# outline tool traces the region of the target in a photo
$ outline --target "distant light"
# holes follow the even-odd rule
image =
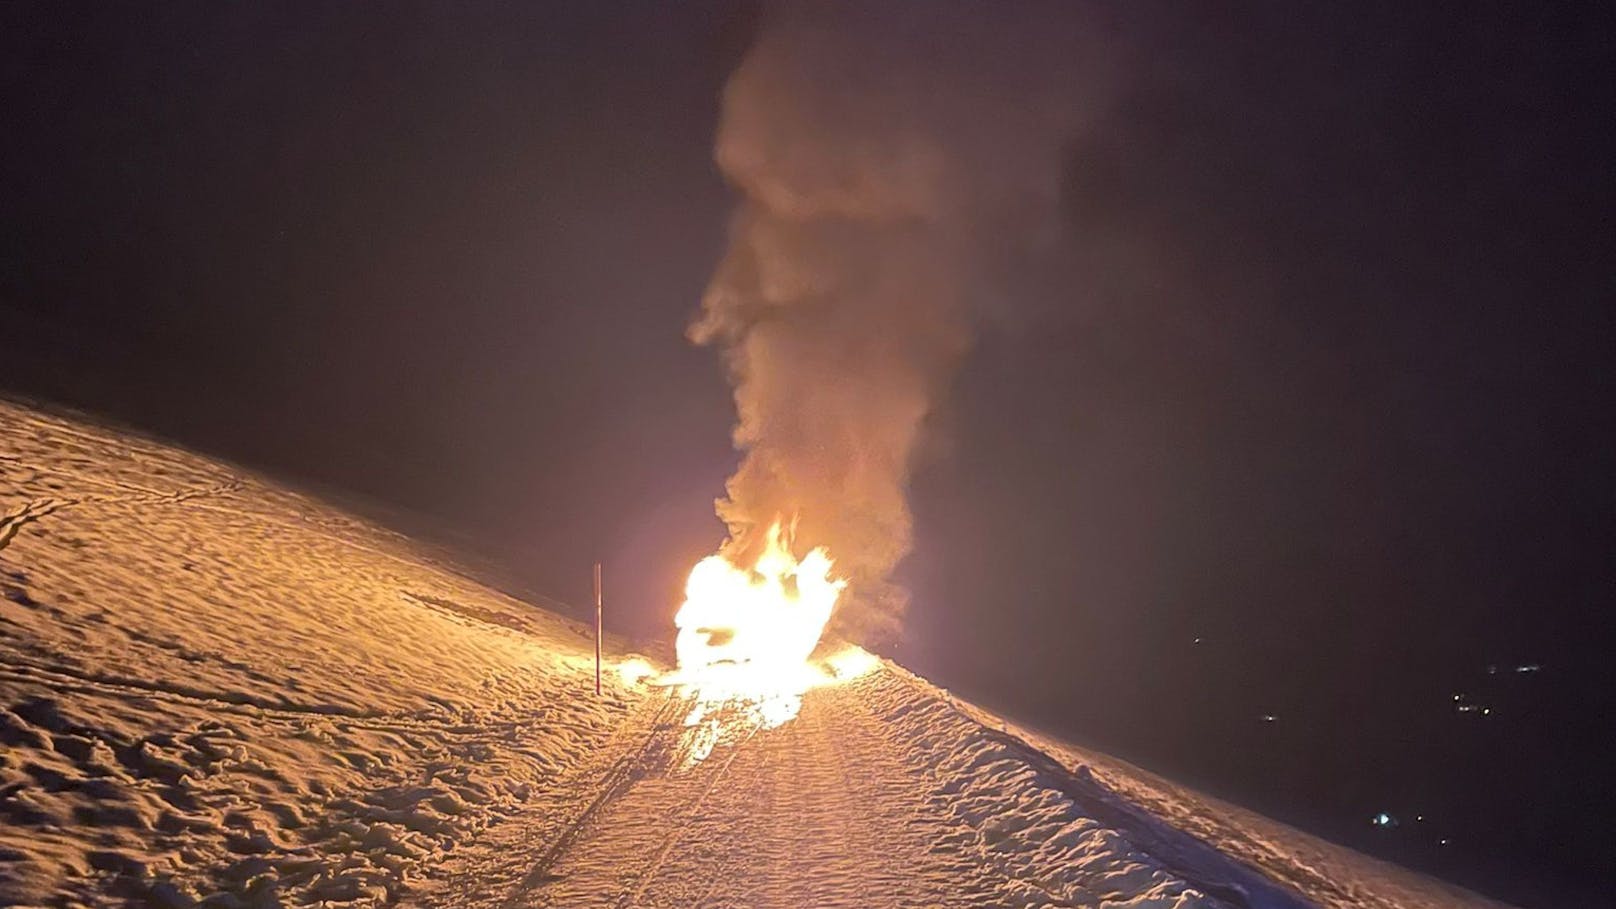
[[[1456,702],[1460,701],[1464,696],[1461,694],[1454,694],[1452,699]]]
[[[1393,828],[1399,825],[1396,817],[1384,812],[1376,814],[1372,819],[1371,823],[1376,826],[1385,829]]]
[[[1423,815],[1417,815],[1416,817],[1416,821],[1418,822],[1422,822],[1425,820],[1424,819]]]
[[[1490,715],[1491,711],[1490,708],[1483,708],[1481,711],[1483,715]]]
[[[1445,846],[1449,844],[1450,840],[1446,838],[1442,838],[1438,840],[1439,845]]]
[[[1202,643],[1202,637],[1196,637],[1192,640],[1194,644],[1198,644]]]
[[[1497,665],[1489,664],[1486,669],[1487,674],[1496,674],[1497,670]]]
[[[1526,673],[1537,672],[1541,670],[1541,664],[1531,663],[1529,664],[1522,664],[1515,667],[1515,671],[1518,673]]]
[[[1270,714],[1265,714],[1261,716],[1261,720],[1266,723],[1272,723],[1277,720],[1277,716]]]

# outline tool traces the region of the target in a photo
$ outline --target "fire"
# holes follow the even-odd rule
[[[737,566],[722,554],[708,556],[695,566],[687,579],[685,601],[675,616],[678,670],[673,679],[697,700],[685,724],[690,730],[686,764],[700,762],[727,730],[773,728],[793,719],[800,708],[802,693],[827,679],[827,671],[809,663],[847,581],[832,577],[833,562],[825,548],[815,548],[799,561],[791,553],[790,532],[777,522],[767,532],[764,550],[750,568]]]
[[[765,548],[751,569],[736,567],[720,554],[706,557],[693,568],[686,585],[686,600],[674,619],[679,631],[675,646],[681,670],[703,676],[718,673],[738,681],[741,677],[767,688],[784,673],[791,674],[804,665],[817,644],[846,582],[830,576],[833,564],[825,548],[816,548],[799,562],[792,556],[786,532],[778,521],[768,531]]]

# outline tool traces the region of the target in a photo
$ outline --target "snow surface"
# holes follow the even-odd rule
[[[690,706],[679,694],[608,672],[604,696],[593,696],[593,645],[582,625],[479,585],[446,556],[243,471],[136,436],[0,401],[0,905],[319,905],[767,907],[851,906],[1436,907],[1497,904],[1334,846],[1112,760],[1019,730],[892,665],[807,694],[796,721],[760,730],[738,715],[715,746],[682,722]],[[641,665],[620,641],[607,640],[612,665]]]

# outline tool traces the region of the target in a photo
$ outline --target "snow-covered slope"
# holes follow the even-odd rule
[[[682,722],[689,706],[675,693],[608,673],[605,696],[593,696],[592,644],[578,623],[507,598],[468,579],[433,552],[240,471],[152,442],[0,402],[0,905],[378,905],[402,902],[446,906],[1481,906],[1480,898],[1350,853],[1113,761],[1019,731],[891,665],[807,694],[799,718],[773,730],[732,722],[715,746]],[[613,665],[634,666],[618,642],[607,642]]]
[[[611,733],[636,699],[613,676],[607,698],[592,697],[593,649],[582,627],[498,595],[446,569],[405,541],[205,459],[0,403],[0,828],[0,902],[100,902],[156,891],[158,901],[183,902],[182,892],[339,899],[399,895],[440,853],[513,812]]]

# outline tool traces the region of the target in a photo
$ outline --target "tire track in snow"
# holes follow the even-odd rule
[[[853,718],[859,713],[852,690],[825,689],[809,692],[799,717],[776,729],[753,730],[721,745],[697,767],[644,779],[599,814],[576,844],[556,864],[556,875],[529,905],[538,906],[699,907],[765,909],[888,906],[962,907],[972,904],[956,896],[971,889],[950,876],[955,869],[931,856],[925,830],[908,822],[921,807],[913,778],[884,740]]]
[[[749,752],[752,735],[723,744],[703,762],[684,770],[676,768],[678,739],[686,732],[682,725],[656,729],[618,792],[585,824],[578,825],[579,836],[551,862],[549,876],[526,894],[527,902],[509,901],[505,906],[641,906],[652,888],[683,887],[692,883],[682,877],[671,880],[662,873],[677,849],[684,844],[701,853],[722,839],[707,829],[708,822],[725,814],[719,806],[704,812],[708,799],[721,787],[734,761]],[[704,882],[724,873],[711,863],[704,865]],[[697,904],[685,897],[673,905],[688,906]],[[686,836],[695,828],[702,828],[698,837]]]
[[[678,728],[658,723],[628,756],[620,749],[589,808],[550,839],[519,888],[493,904],[507,908],[613,906],[619,909],[780,909],[852,907],[923,907],[927,909],[1089,907],[1112,904],[1188,907],[1293,906],[1270,889],[1255,887],[1232,863],[1190,861],[1182,843],[1153,836],[1119,807],[937,697],[885,669],[862,679],[807,692],[799,716],[776,729],[758,729],[733,719],[726,739],[702,762],[683,770],[674,747]]]
[[[652,746],[664,733],[666,722],[673,705],[681,701],[670,691],[653,717],[650,732],[637,749],[618,760],[606,774],[595,797],[576,818],[567,824],[546,850],[542,853],[507,904],[512,905],[519,897],[552,878],[552,869],[556,861],[578,837],[603,807],[616,798],[634,781],[634,775],[640,768]]]
[[[505,904],[552,907],[645,905],[646,893],[671,883],[663,872],[676,850],[687,844],[700,849],[722,840],[707,830],[693,842],[687,833],[727,814],[719,809],[707,810],[707,801],[722,787],[734,761],[748,753],[756,728],[724,742],[703,762],[684,770],[675,766],[684,755],[686,726],[666,724],[656,729],[616,792],[586,824],[578,825],[579,837],[552,862],[553,873],[531,892],[530,902]],[[723,875],[710,863],[704,867],[703,881]],[[671,881],[675,887],[688,887],[692,882],[682,876]],[[672,905],[696,905],[686,897]]]
[[[419,894],[419,905],[439,907],[522,907],[542,897],[542,889],[556,879],[552,869],[605,806],[621,795],[654,756],[682,699],[671,690],[659,698],[646,697],[591,754],[546,785],[509,825],[500,827],[455,856]]]
[[[617,909],[625,909],[641,898],[663,868],[671,851],[679,844],[684,834],[689,827],[687,822],[670,827],[662,843],[653,855],[652,861],[641,871],[634,886],[615,902]],[[701,809],[703,804],[724,779],[734,762],[754,736],[749,733],[742,741],[735,744],[707,785],[701,792],[679,815],[688,822]]]

